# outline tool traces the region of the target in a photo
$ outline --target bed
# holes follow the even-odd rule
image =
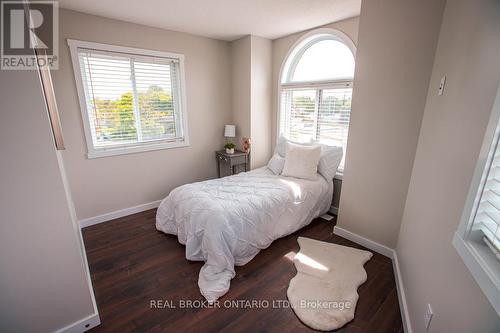
[[[333,182],[318,175],[315,181],[273,174],[266,166],[252,171],[223,178],[183,185],[173,190],[161,203],[157,211],[156,228],[164,233],[177,235],[179,242],[186,246],[186,259],[196,261],[204,261],[205,265],[200,270],[198,282],[201,294],[210,302],[214,302],[229,290],[231,280],[235,275],[234,265],[244,265],[257,255],[261,249],[267,248],[274,240],[292,233],[308,224],[315,218],[328,211],[332,202]]]

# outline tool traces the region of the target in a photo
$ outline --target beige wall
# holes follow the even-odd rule
[[[215,150],[221,149],[224,142],[223,127],[231,121],[231,49],[229,43],[182,33],[163,30],[85,14],[66,10],[60,10],[60,69],[54,72],[54,84],[61,115],[63,130],[67,146],[64,158],[66,163],[68,176],[76,207],[77,217],[81,219],[162,199],[175,187],[190,182],[216,177]],[[190,143],[188,147],[92,159],[87,159],[82,120],[66,38],[81,40],[180,53],[185,54],[186,92]]]
[[[363,1],[361,10],[352,108],[342,190],[340,201],[338,226],[394,249],[396,244],[413,162],[438,35],[445,0],[404,1],[388,0],[386,1]]]
[[[236,133],[237,137],[234,140],[238,149],[242,149],[242,143],[241,139],[244,137],[250,137],[251,133],[251,45],[251,36],[249,35],[235,41],[231,42],[231,89],[232,123],[236,125]]]
[[[290,50],[298,40],[299,40],[306,34],[316,28],[273,40],[272,47],[272,122],[271,126],[272,130],[272,146],[273,148],[277,138],[277,117],[279,110],[279,105],[278,92],[280,71],[287,55]],[[358,35],[359,16],[322,26],[317,28],[331,28],[339,30],[346,34],[357,45]]]
[[[0,232],[0,332],[51,332],[69,325],[94,313],[91,295],[76,230],[76,221],[72,220],[72,213],[66,196],[64,182],[49,123],[38,75],[36,71],[0,71],[0,153],[3,157],[0,170],[0,209],[1,213]]]
[[[429,332],[500,332],[500,319],[483,294],[452,245],[452,237],[458,226],[500,79],[500,2],[494,0],[474,1],[461,0],[447,2],[424,113],[412,175],[398,241],[397,250],[414,332],[425,332],[422,320],[427,303],[431,303],[435,314]],[[443,96],[437,96],[437,89],[442,75],[448,76]]]
[[[237,127],[237,136],[235,140],[238,148],[242,150],[242,137],[251,137],[251,152],[250,167],[253,169],[267,164],[271,154],[271,67],[272,41],[265,38],[249,35],[231,43],[232,79],[232,121]]]
[[[252,143],[251,162],[252,169],[266,165],[271,156],[272,148],[271,132],[272,112],[271,102],[272,94],[272,83],[271,79],[272,67],[272,41],[261,37],[251,36],[251,134]]]

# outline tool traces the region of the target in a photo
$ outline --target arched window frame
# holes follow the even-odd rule
[[[353,78],[343,78],[331,80],[297,81],[292,81],[292,77],[299,62],[304,54],[312,45],[325,40],[334,40],[342,43],[347,46],[352,53],[354,60],[356,57],[356,47],[353,41],[343,32],[335,29],[327,28],[316,29],[305,34],[292,45],[284,59],[280,71],[278,79],[278,86],[277,103],[278,107],[277,124],[277,133],[287,135],[283,133],[282,124],[282,107],[281,98],[283,90],[292,89],[316,89],[316,105],[319,100],[318,95],[321,89],[352,88],[353,82]],[[339,179],[342,175],[343,169],[339,169]],[[315,108],[317,113],[318,104]]]

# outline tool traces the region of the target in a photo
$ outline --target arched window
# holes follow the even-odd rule
[[[318,31],[303,39],[292,49],[283,66],[280,79],[280,93],[279,132],[287,138],[297,141],[307,141],[312,140],[331,145],[342,146],[345,154],[347,142],[350,117],[352,93],[352,85],[355,63],[354,59],[355,47],[351,40],[344,34],[338,31],[329,29]],[[344,158],[339,168],[342,172],[344,163]]]

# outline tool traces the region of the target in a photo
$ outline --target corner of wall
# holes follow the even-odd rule
[[[233,122],[237,127],[237,146],[241,147],[242,137],[248,137],[252,139],[251,154],[251,168],[259,167],[266,164],[270,156],[271,146],[271,137],[272,109],[271,105],[272,43],[269,39],[252,35],[248,35],[231,43],[232,53],[232,108]]]
[[[361,12],[351,119],[342,194],[340,204],[338,225],[352,231],[391,247],[396,245],[415,156],[418,139],[441,21],[445,0],[431,2],[427,1],[403,5],[385,1],[376,4],[372,2],[363,2]],[[385,43],[388,38],[392,43]]]

